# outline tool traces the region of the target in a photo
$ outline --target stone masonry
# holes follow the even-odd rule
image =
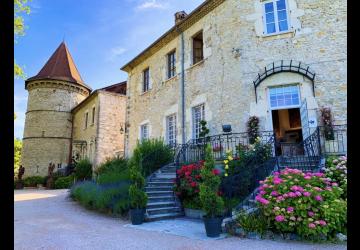
[[[221,124],[231,124],[234,132],[246,131],[246,122],[252,114],[260,117],[261,129],[271,130],[272,126],[270,118],[271,114],[267,98],[268,87],[292,83],[299,84],[301,100],[307,98],[309,114],[318,116],[318,108],[325,106],[330,106],[336,123],[346,123],[347,88],[346,57],[347,52],[346,39],[346,13],[347,3],[343,0],[326,1],[322,0],[287,0],[291,31],[276,35],[264,35],[262,0],[227,0],[225,1],[205,1],[205,7],[215,2],[219,2],[218,6],[199,19],[191,23],[196,13],[184,21],[183,31],[185,46],[185,104],[186,140],[192,139],[192,117],[191,108],[199,104],[205,103],[205,115],[211,134],[221,133]],[[180,80],[181,66],[181,38],[180,33],[173,38],[161,40],[155,47],[160,47],[154,53],[150,47],[122,69],[128,72],[128,83],[127,87],[128,101],[127,107],[128,131],[126,138],[127,152],[130,156],[139,136],[140,124],[149,120],[150,130],[150,137],[165,137],[165,116],[172,113],[177,114],[177,141],[181,143],[181,118]],[[296,73],[280,73],[269,77],[258,87],[258,100],[256,104],[253,82],[266,66],[276,61],[292,59],[307,64],[316,74],[315,81],[315,97],[312,91],[312,86],[309,80]],[[204,52],[204,60],[192,66],[192,36],[203,30]],[[168,80],[166,74],[167,60],[166,55],[176,48],[176,76]],[[148,67],[150,68],[150,90],[142,94],[142,71]]]

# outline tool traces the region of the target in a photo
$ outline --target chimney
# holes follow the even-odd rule
[[[185,18],[187,15],[188,14],[184,11],[178,11],[180,12],[176,12],[175,15],[175,25],[176,25],[184,19],[185,19]]]

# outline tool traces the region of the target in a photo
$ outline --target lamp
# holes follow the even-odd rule
[[[225,124],[227,125],[222,125],[223,132],[226,133],[231,133],[232,129],[230,124]]]

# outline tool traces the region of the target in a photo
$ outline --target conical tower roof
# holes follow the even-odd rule
[[[70,53],[65,43],[63,41],[36,76],[31,77],[26,80],[25,88],[29,81],[50,79],[57,80],[62,80],[74,83],[82,86],[86,88],[91,92],[91,88],[85,84],[79,73]]]

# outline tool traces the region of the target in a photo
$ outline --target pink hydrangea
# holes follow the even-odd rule
[[[296,217],[292,216],[291,215],[290,220],[295,221],[296,221]]]
[[[324,188],[329,191],[332,191],[332,189],[333,188],[329,187]]]
[[[334,182],[335,183],[330,184],[333,186],[338,186],[338,184]]]
[[[297,191],[295,192],[296,196],[301,196],[303,194],[301,192]]]
[[[273,196],[278,196],[279,195],[277,191],[272,191],[271,194]]]
[[[288,206],[287,211],[291,213],[292,211],[293,213],[294,209],[293,207],[289,207]]]
[[[312,217],[315,215],[314,212],[310,211],[309,210],[308,214],[311,218]]]
[[[318,195],[316,197],[315,195],[315,200],[320,201],[322,201],[322,199],[323,201],[322,196]]]
[[[309,228],[313,229],[317,226],[313,223],[309,223],[308,226]]]
[[[322,220],[319,221],[320,225],[324,226],[327,225],[326,221]]]
[[[293,191],[297,191],[298,189],[298,187],[296,186],[292,186],[290,189]]]
[[[324,175],[323,173],[315,173],[314,176],[321,177],[325,176]]]
[[[263,190],[259,192],[261,195],[267,194],[265,193],[267,192]]]
[[[277,215],[275,218],[275,219],[277,222],[281,222],[284,221],[285,217],[282,215]]]
[[[280,210],[280,207],[274,207],[275,212],[276,211]]]
[[[303,192],[303,194],[306,198],[307,197],[311,196],[311,193],[306,191],[307,192]]]
[[[276,186],[277,185],[283,182],[283,180],[282,179],[277,177],[278,176],[275,176],[273,182]]]
[[[309,180],[311,179],[311,176],[307,176],[309,175],[305,176],[304,175],[304,179]]]
[[[318,187],[314,187],[313,189],[317,191],[324,191],[322,189]]]
[[[296,194],[294,192],[290,192],[289,191],[288,196],[292,198],[296,197]]]

